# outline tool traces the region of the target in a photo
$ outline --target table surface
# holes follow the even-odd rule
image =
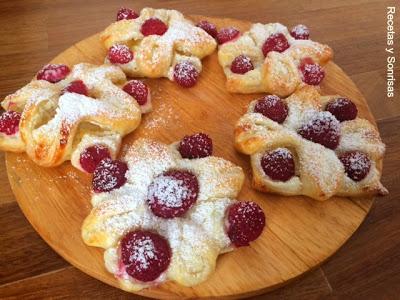
[[[117,9],[123,5],[138,10],[145,6],[177,9],[186,14],[200,14],[212,16],[235,18],[265,23],[278,21],[291,26],[300,23],[307,24],[311,29],[313,39],[328,44],[335,50],[335,61],[348,74],[365,96],[377,121],[382,138],[388,147],[384,162],[383,183],[390,191],[389,197],[377,198],[368,216],[359,229],[337,253],[319,268],[288,285],[256,299],[340,298],[344,297],[397,299],[400,291],[400,219],[397,214],[400,210],[400,153],[400,89],[396,91],[395,98],[386,98],[386,7],[395,5],[396,0],[334,0],[328,1],[316,0],[294,1],[285,0],[275,1],[256,0],[244,1],[201,1],[197,0],[185,1],[77,1],[58,1],[27,0],[23,1],[1,1],[0,6],[0,35],[2,39],[0,46],[0,99],[26,84],[43,65],[56,55],[76,42],[100,31],[113,20]],[[56,254],[37,234],[22,214],[9,186],[4,161],[4,153],[0,153],[0,298],[62,298],[91,297],[112,299],[117,298],[140,298],[103,284],[73,267]],[[400,33],[399,10],[395,18],[395,25]],[[398,62],[394,72],[400,76]]]

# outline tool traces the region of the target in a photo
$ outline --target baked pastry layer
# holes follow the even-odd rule
[[[74,66],[68,75],[64,79],[54,83],[44,80],[35,79],[13,94],[6,97],[2,104],[3,108],[7,111],[14,111],[21,114],[19,129],[15,134],[9,135],[0,132],[0,149],[4,151],[21,152],[26,152],[33,161],[41,166],[50,167],[59,165],[65,161],[70,160],[75,167],[82,170],[80,162],[80,154],[89,147],[99,145],[106,147],[113,158],[118,154],[122,137],[136,129],[141,120],[141,109],[136,100],[127,93],[122,90],[120,86],[126,82],[126,76],[119,67],[107,64],[99,66],[83,63]],[[88,95],[65,91],[71,83],[78,81],[86,87]],[[59,71],[59,65],[50,65],[55,69],[48,71],[54,74]]]
[[[284,121],[279,123],[258,112],[254,112],[257,100],[250,103],[247,113],[240,118],[235,128],[235,147],[239,152],[250,155],[253,174],[253,184],[255,188],[261,191],[287,195],[305,195],[317,200],[325,200],[335,195],[342,196],[384,195],[387,191],[380,182],[381,172],[381,165],[385,149],[377,130],[370,122],[364,119],[358,118],[341,122],[338,126],[338,145],[331,149],[321,144],[305,138],[299,133],[299,129],[306,124],[316,116],[324,116],[320,123],[325,126],[326,120],[334,118],[331,113],[324,111],[331,100],[341,97],[337,95],[321,96],[315,87],[305,86],[287,98],[281,100],[287,105],[288,113]],[[264,172],[261,162],[264,155],[278,148],[288,150],[293,157],[294,173],[288,180],[274,180]],[[356,151],[364,153],[370,161],[369,173],[362,180],[356,181],[352,179],[346,174],[344,166],[339,157],[343,154]],[[316,132],[322,129],[315,127]]]
[[[316,64],[323,66],[332,59],[333,51],[329,46],[318,43],[308,39],[294,39],[284,25],[277,23],[262,24],[256,23],[246,32],[236,39],[225,43],[219,46],[218,55],[218,60],[224,71],[227,79],[226,86],[229,92],[236,93],[250,93],[265,92],[271,94],[275,94],[282,97],[287,96],[294,92],[298,87],[304,84],[299,68],[303,60],[307,58],[312,60]],[[288,43],[288,48],[281,52],[275,51],[270,51],[264,57],[263,48],[264,44],[268,38],[278,35]],[[246,56],[252,63],[253,69],[243,74],[237,74],[231,71],[232,62],[241,55]]]
[[[210,54],[216,49],[216,41],[202,29],[195,26],[179,12],[175,10],[144,8],[136,19],[125,19],[113,23],[104,30],[101,35],[101,40],[106,48],[109,49],[115,45],[125,45],[133,52],[133,59],[126,63],[118,64],[127,75],[134,77],[146,77],[153,78],[166,77],[174,81],[174,68],[176,64],[183,62],[190,62],[200,73],[202,68],[201,59]],[[161,35],[156,34],[146,35],[142,33],[142,27],[144,23],[151,19],[156,19],[162,22],[167,26],[167,30]],[[109,62],[108,57],[105,62]]]
[[[226,211],[233,203],[243,203],[234,200],[242,187],[244,176],[242,169],[223,159],[212,156],[188,159],[182,157],[178,149],[178,143],[167,145],[150,139],[138,139],[130,146],[122,157],[122,161],[127,164],[126,183],[119,188],[108,192],[94,193],[92,199],[93,209],[84,222],[82,228],[82,238],[87,245],[105,248],[104,258],[107,270],[115,275],[124,290],[138,290],[168,280],[174,281],[185,286],[192,286],[206,280],[215,268],[218,255],[233,249],[231,240],[226,232]],[[171,249],[172,256],[168,269],[152,282],[141,282],[128,275],[121,260],[121,239],[125,234],[137,230],[145,230],[159,234],[167,240]],[[159,176],[170,170],[181,170],[192,173],[198,179],[199,189],[197,200],[184,215],[169,218],[159,217],[149,207],[148,199],[152,184]],[[163,187],[159,192],[167,197],[169,192],[185,193],[175,187],[168,187],[166,182],[162,181]],[[171,201],[176,198],[171,196]]]

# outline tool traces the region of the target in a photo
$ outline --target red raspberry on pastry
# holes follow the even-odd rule
[[[223,44],[232,41],[236,39],[240,36],[240,31],[233,27],[226,27],[228,28],[223,28],[218,32],[217,37],[218,44]]]
[[[164,218],[173,218],[183,216],[197,200],[199,190],[199,186],[197,178],[193,173],[185,170],[171,170],[163,173],[155,178],[149,187],[148,192],[148,198],[147,200],[151,210],[155,215]]]
[[[215,26],[216,25],[205,20],[200,20],[202,21],[198,22],[196,26],[202,29],[208,33],[208,34],[214,38],[216,38],[218,33],[217,31],[217,27]]]
[[[100,161],[95,170],[93,174],[92,185],[94,193],[108,192],[118,188],[122,186],[126,183],[126,179],[125,175],[128,169],[127,164],[123,162],[118,160],[114,160],[107,158]]]
[[[19,129],[19,125],[21,117],[21,113],[14,111],[6,111],[0,115],[0,133],[3,133],[7,135],[13,135],[17,133]]]
[[[66,78],[66,77],[70,72],[70,70],[68,66],[61,64],[49,64],[45,66],[37,73],[37,79],[40,80],[44,80],[48,81],[52,83],[55,83],[62,80]]]
[[[285,102],[281,100],[278,96],[274,95],[268,95],[258,100],[254,108],[254,112],[263,114],[264,116],[269,118],[274,121],[279,123],[283,123],[285,120],[288,114],[288,108]]]
[[[291,36],[297,40],[308,40],[310,35],[310,31],[309,31],[308,27],[302,24],[298,24],[292,28],[290,32]]]
[[[139,17],[139,14],[138,14],[134,11],[128,8],[123,8],[123,7],[118,10],[116,20],[118,21],[122,20],[135,19]]]
[[[365,178],[368,174],[370,170],[371,164],[370,160],[366,154],[360,151],[351,151],[341,154],[339,158],[343,165],[346,173],[348,177],[355,181],[360,181]]]
[[[74,81],[73,81],[66,87],[62,90],[62,94],[67,93],[65,92],[75,93],[83,95],[88,96],[88,89],[87,87],[82,80],[76,80]]]
[[[325,76],[325,72],[321,66],[315,63],[314,62],[311,58],[306,58],[301,61],[299,68],[302,74],[302,79],[306,84],[313,85],[319,85],[322,80],[323,80]]]
[[[270,51],[282,52],[289,48],[289,44],[284,34],[280,33],[275,33],[268,37],[264,43],[262,47],[262,51],[265,57]]]
[[[244,74],[254,69],[254,67],[249,57],[244,55],[239,55],[232,61],[231,68],[230,68],[233,73],[240,74]]]
[[[166,271],[170,263],[172,253],[168,241],[159,234],[148,231],[139,230],[129,232],[121,239],[120,246],[121,259],[126,268],[126,272],[133,278],[142,282],[150,282],[156,280],[162,273]]]
[[[283,182],[287,181],[295,175],[295,165],[292,153],[288,149],[284,148],[278,148],[276,149],[265,153],[261,159],[261,166],[265,174],[273,180],[279,181],[283,181]]]
[[[104,159],[111,159],[111,155],[107,147],[100,145],[95,145],[87,148],[81,153],[80,158],[80,164],[82,168],[83,169],[87,172],[92,174],[95,170],[98,164]]]
[[[354,120],[357,116],[358,111],[356,106],[352,101],[347,98],[341,97],[339,97],[328,102],[327,106],[326,106],[325,110],[330,112],[333,115],[341,122],[350,120]]]
[[[184,61],[175,65],[174,70],[173,77],[176,82],[181,86],[186,88],[193,87],[197,82],[199,76],[199,72],[198,71],[192,63],[188,61]]]
[[[163,35],[168,29],[167,25],[162,21],[159,19],[155,17],[148,19],[143,23],[141,28],[141,32],[144,36],[155,35]]]
[[[236,247],[247,246],[252,241],[258,238],[262,232],[265,225],[265,217],[264,213],[258,204],[254,202],[237,202],[232,205],[228,208],[227,215],[227,233],[231,241]]]
[[[124,64],[128,63],[133,60],[134,55],[132,51],[125,45],[114,45],[108,50],[108,54],[107,56],[110,62],[114,64]]]
[[[192,159],[206,157],[212,155],[213,147],[212,141],[210,137],[206,134],[202,133],[198,133],[190,136],[185,136],[179,144],[178,150],[183,158],[187,158]]]
[[[137,100],[138,104],[142,106],[146,104],[148,102],[149,98],[149,90],[146,84],[139,80],[132,80],[128,82],[127,82],[123,88],[123,90]]]
[[[340,124],[333,115],[328,112],[321,112],[314,114],[308,123],[304,124],[297,132],[306,139],[324,146],[331,149],[335,149],[339,143],[339,128]]]

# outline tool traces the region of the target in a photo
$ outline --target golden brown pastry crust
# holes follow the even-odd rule
[[[335,195],[345,196],[382,195],[387,194],[387,190],[380,182],[381,172],[380,168],[385,150],[385,146],[382,142],[376,128],[367,120],[358,118],[340,123],[340,141],[338,146],[334,151],[321,145],[305,139],[297,133],[297,129],[314,113],[322,110],[331,99],[338,97],[337,95],[321,96],[315,87],[305,86],[284,100],[289,108],[289,113],[285,121],[281,124],[275,122],[259,113],[254,112],[255,100],[250,105],[248,111],[237,123],[235,129],[235,146],[238,151],[251,156],[251,163],[253,171],[253,184],[256,189],[266,192],[271,192],[284,195],[305,195],[318,200],[325,200]],[[285,182],[274,181],[265,174],[260,164],[261,158],[265,152],[281,147],[287,148],[293,153],[296,169],[295,176]],[[358,150],[367,154],[371,161],[371,168],[366,178],[358,182],[353,181],[345,174],[344,168],[337,155],[347,151],[353,151]]]
[[[278,23],[262,24],[258,23],[252,25],[251,29],[243,34],[236,40],[220,45],[218,52],[218,59],[220,64],[223,68],[227,79],[226,86],[229,92],[236,93],[251,93],[264,92],[277,95],[282,97],[287,96],[294,92],[299,86],[304,85],[298,68],[301,60],[306,57],[310,57],[315,62],[323,66],[332,59],[333,53],[332,49],[328,46],[309,40],[295,40],[289,33],[286,27]],[[284,34],[289,43],[290,47],[282,53],[273,51],[269,52],[265,58],[262,52],[262,45],[270,34],[280,33]],[[240,55],[245,55],[249,57],[253,63],[254,69],[244,74],[235,74],[230,69],[233,60]]]
[[[184,18],[183,14],[175,10],[144,8],[141,12],[139,17],[135,19],[117,21],[113,23],[104,30],[101,35],[101,40],[107,49],[114,45],[119,44],[127,45],[134,52],[134,58],[131,62],[124,64],[119,64],[125,73],[133,77],[147,77],[152,78],[167,77],[173,81],[173,70],[175,65],[181,61],[191,61],[196,68],[200,72],[202,68],[201,59],[206,56],[211,54],[216,48],[216,43],[214,39],[203,30],[193,25],[192,22]],[[143,22],[152,17],[156,17],[168,25],[168,30],[161,36],[155,35],[143,36],[140,30]]]
[[[110,65],[99,66],[83,63],[74,66],[70,74],[63,80],[54,84],[44,80],[34,80],[13,94],[6,97],[2,104],[4,109],[22,112],[18,135],[12,136],[0,135],[0,149],[5,151],[24,152],[37,164],[48,167],[56,166],[71,158],[73,166],[81,169],[79,159],[80,154],[86,147],[98,144],[108,147],[113,157],[115,157],[119,149],[122,137],[131,132],[139,125],[141,118],[141,110],[136,100],[117,86],[126,82],[126,76],[119,67]],[[90,97],[74,93],[65,93],[61,95],[61,90],[74,80],[82,80],[89,89]]]
[[[122,288],[126,290],[138,290],[149,286],[149,284],[137,281],[125,274],[121,275],[118,262],[119,241],[124,234],[132,230],[140,229],[156,231],[168,240],[172,251],[172,259],[166,273],[161,276],[156,283],[171,280],[186,286],[192,286],[206,280],[215,269],[216,261],[219,254],[232,250],[229,238],[226,233],[224,221],[226,208],[234,202],[236,197],[240,191],[244,180],[244,175],[241,168],[224,159],[212,156],[196,159],[183,159],[177,150],[176,143],[168,145],[149,139],[137,139],[127,150],[121,159],[128,163],[127,183],[120,188],[107,193],[93,194],[92,200],[93,208],[82,225],[82,237],[86,245],[100,247],[106,249],[104,256],[106,268],[117,277]],[[170,169],[181,169],[188,170],[197,176],[200,188],[197,200],[193,206],[184,216],[171,219],[160,218],[154,215],[148,207],[146,200],[149,186],[155,177]]]

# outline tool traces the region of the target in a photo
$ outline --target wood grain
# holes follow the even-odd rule
[[[255,244],[220,257],[216,271],[207,281],[192,288],[186,288],[170,282],[157,288],[142,290],[140,294],[152,297],[233,297],[257,294],[283,285],[317,266],[335,252],[354,232],[367,214],[372,202],[371,198],[360,199],[356,202],[343,198],[336,198],[322,203],[305,197],[285,197],[268,195],[254,191],[250,184],[248,175],[239,199],[250,199],[259,203],[267,214],[268,228]],[[7,167],[12,188],[24,213],[41,236],[65,259],[85,272],[109,284],[116,286],[116,281],[103,267],[102,250],[85,246],[80,239],[80,229],[83,219],[89,212],[89,176],[77,172],[67,163],[58,168],[47,169],[36,166],[23,155],[7,154]],[[178,140],[186,134],[200,131],[207,132],[213,137],[216,155],[229,159],[249,171],[248,158],[237,153],[233,147],[233,126],[245,111],[247,104],[258,95],[234,95],[227,92],[224,85],[225,77],[217,61],[217,52],[204,60],[204,70],[196,87],[184,91],[177,85],[165,79],[146,80],[151,87],[154,106],[153,112],[145,116],[141,126],[124,140],[125,146],[140,137],[148,137],[167,142]],[[341,94],[350,98],[358,104],[359,116],[374,121],[362,94],[337,65],[331,63],[326,66],[327,76],[322,87],[323,93]],[[99,36],[95,35],[78,43],[57,56],[52,62],[74,64],[81,62],[101,63],[106,53],[99,41]],[[251,23],[236,20],[210,18],[220,28],[232,24],[243,31],[248,30]],[[193,17],[197,21],[206,17]]]
[[[175,8],[187,14],[204,14],[212,16],[230,17],[262,22],[281,21],[290,26],[300,22],[308,25],[311,29],[313,38],[327,43],[335,49],[335,62],[345,70],[363,93],[378,122],[382,137],[388,146],[383,179],[391,194],[375,204],[366,221],[340,251],[328,261],[329,268],[317,271],[259,299],[305,299],[327,298],[328,294],[335,298],[355,298],[360,292],[363,298],[397,299],[400,280],[395,274],[400,274],[400,264],[397,259],[400,235],[391,234],[400,230],[400,218],[388,217],[391,211],[396,212],[400,209],[400,165],[398,152],[391,150],[400,148],[400,139],[394,134],[400,127],[400,96],[391,101],[385,97],[385,54],[383,50],[386,42],[385,29],[386,6],[398,5],[397,0],[335,0],[329,1],[309,0],[300,2],[291,0],[271,1],[192,0],[188,1],[129,1],[109,0],[95,1],[25,0],[25,1],[0,1],[0,29],[2,40],[0,47],[0,96],[4,97],[27,83],[35,72],[57,54],[76,42],[102,29],[113,20],[115,12],[121,5],[139,9],[146,6]],[[50,279],[54,268],[48,267],[50,274],[39,264],[31,264],[29,268],[20,268],[13,270],[17,277],[33,281],[28,285],[24,279],[13,281],[10,277],[8,283],[0,286],[0,298],[8,294],[17,299],[26,298],[39,298],[55,296],[62,298],[76,299],[81,285],[88,288],[84,296],[94,295],[99,299],[118,299],[122,297],[119,291],[77,271],[82,276],[74,277],[68,271],[63,278],[65,285],[58,281],[57,289]],[[10,247],[20,243],[20,236],[16,232],[30,232],[32,238],[42,243],[43,247],[33,247],[28,251],[9,251],[11,261],[28,261],[30,256],[54,258],[53,252],[32,229],[28,222],[20,222],[10,231],[7,222],[14,222],[14,215],[23,216],[17,208],[10,210],[7,204],[16,201],[10,190],[3,160],[0,159],[0,211],[6,208],[7,214],[2,214],[1,239],[8,239]],[[61,265],[55,272],[64,273],[65,267]],[[395,22],[400,25],[400,14],[396,14]],[[1,260],[0,273],[7,261]],[[368,266],[368,272],[363,272],[364,263]],[[0,247],[1,256],[6,249]],[[395,70],[399,75],[399,64]],[[41,285],[42,280],[47,284]],[[12,294],[5,292],[12,290]]]
[[[0,213],[0,228],[9,234],[0,236],[0,245],[2,245],[2,249],[0,257],[0,285],[6,283],[32,276],[36,276],[45,271],[49,271],[58,269],[67,266],[66,262],[58,256],[55,252],[51,252],[47,255],[43,255],[43,251],[47,251],[48,247],[42,239],[38,238],[36,233],[19,210],[18,206],[15,202],[11,203],[3,204]]]

